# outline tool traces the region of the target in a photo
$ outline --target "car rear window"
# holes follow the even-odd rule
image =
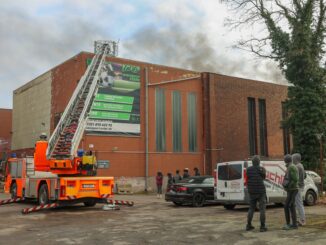
[[[218,166],[218,179],[221,180],[234,180],[241,179],[242,177],[242,165],[240,164],[234,164],[230,165],[226,165]]]

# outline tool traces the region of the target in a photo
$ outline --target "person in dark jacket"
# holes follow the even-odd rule
[[[247,168],[247,184],[250,201],[250,206],[248,212],[247,219],[247,223],[246,230],[249,231],[254,229],[254,226],[252,224],[253,215],[257,205],[257,201],[259,203],[260,217],[260,231],[263,232],[268,231],[265,222],[266,216],[265,218],[266,200],[266,189],[264,184],[264,180],[266,177],[266,169],[260,166],[260,157],[256,155],[253,157],[252,162],[253,165]]]
[[[288,154],[284,156],[284,161],[286,165],[287,169],[284,178],[283,182],[283,186],[287,193],[287,197],[285,203],[284,208],[286,223],[283,228],[284,230],[297,229],[297,227],[298,229],[296,212],[295,199],[298,193],[298,179],[299,179],[297,167],[292,163],[292,156]],[[292,219],[292,223],[291,225],[290,213]]]
[[[173,177],[171,173],[168,173],[167,175],[168,179],[167,184],[167,190],[168,190],[172,187],[173,183]]]
[[[194,169],[194,176],[200,176],[200,173],[198,168],[196,166]]]
[[[183,172],[183,179],[188,178],[190,177],[189,170],[188,168],[185,168]]]
[[[177,183],[181,181],[182,179],[181,174],[180,176],[180,171],[178,170],[176,170],[176,173],[174,177],[173,178],[173,183]]]

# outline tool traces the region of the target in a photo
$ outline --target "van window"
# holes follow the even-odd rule
[[[218,169],[218,179],[221,180],[232,180],[241,179],[242,177],[242,165],[240,164],[234,164],[232,165],[227,165],[219,166]]]

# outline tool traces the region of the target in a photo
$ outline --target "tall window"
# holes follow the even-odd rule
[[[249,154],[252,156],[257,154],[257,140],[256,117],[256,110],[255,99],[249,97],[248,100],[248,113],[249,139]]]
[[[173,116],[172,120],[173,128],[173,151],[176,152],[181,152],[182,150],[182,133],[181,135],[182,130],[181,126],[182,122],[181,117],[182,119],[181,102],[181,95],[179,91],[173,91],[172,96],[172,110]]]
[[[156,123],[156,149],[158,152],[162,152],[166,150],[166,117],[165,94],[165,90],[160,88],[156,88],[156,99],[155,103]]]
[[[260,155],[263,156],[268,156],[268,152],[267,133],[267,129],[266,110],[266,103],[265,99],[260,99],[258,100],[259,106],[259,122],[260,140]]]
[[[187,101],[188,121],[188,136],[189,152],[196,152],[197,148],[197,122],[196,103],[196,94],[194,93],[190,93],[189,92]]]
[[[283,126],[282,128],[283,130],[283,142],[284,154],[290,154],[291,149],[290,148],[290,135],[289,130],[288,128]],[[288,112],[285,106],[285,104],[286,103],[282,102],[282,120],[284,121],[288,116]]]

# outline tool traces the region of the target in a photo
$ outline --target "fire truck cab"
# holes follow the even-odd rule
[[[38,171],[35,167],[35,158],[31,157],[19,158],[13,157],[8,159],[6,164],[4,176],[5,180],[5,184],[4,188],[6,193],[10,193],[12,198],[20,197],[37,200],[40,205],[47,204],[51,202],[59,202],[62,204],[72,204],[81,202],[88,206],[93,206],[98,202],[102,202],[104,198],[108,198],[113,196],[114,178],[112,177],[80,176],[67,176],[54,173],[51,171]],[[75,162],[79,162],[76,159]]]

